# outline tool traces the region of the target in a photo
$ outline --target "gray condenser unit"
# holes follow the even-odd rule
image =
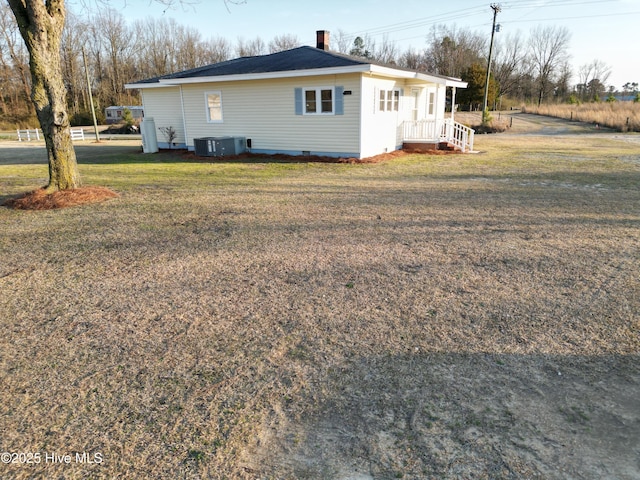
[[[246,139],[243,137],[234,137],[229,136],[225,137],[213,137],[195,138],[194,141],[195,153],[199,156],[210,156],[219,157],[231,155],[237,155],[246,151]]]

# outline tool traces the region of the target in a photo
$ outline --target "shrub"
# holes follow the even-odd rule
[[[125,107],[123,111],[122,120],[125,126],[125,127],[129,128],[133,126],[135,122],[132,113],[129,109]]]

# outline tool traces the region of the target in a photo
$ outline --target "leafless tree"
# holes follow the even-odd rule
[[[184,70],[196,68],[202,64],[203,54],[203,46],[200,34],[198,30],[192,27],[181,26],[176,29],[175,42],[175,58],[176,66],[175,70]]]
[[[144,20],[139,20],[134,23],[135,38],[138,46],[137,53],[139,60],[137,64],[138,71],[135,77],[142,78],[146,78],[164,75],[174,70],[174,63],[172,59],[173,51],[171,43],[172,41],[172,25],[173,19],[155,19],[150,17]]]
[[[68,105],[71,114],[79,114],[81,110],[88,108],[86,76],[83,68],[82,49],[78,47],[86,44],[86,39],[87,26],[78,16],[68,13],[66,22],[61,41],[61,51],[62,65],[64,80],[68,93]]]
[[[568,61],[565,61],[558,70],[558,74],[557,78],[555,82],[554,89],[553,93],[555,101],[559,102],[563,102],[567,100],[571,93],[571,88],[570,84],[573,73],[570,65]]]
[[[353,36],[348,35],[344,30],[338,29],[335,35],[332,35],[331,42],[331,49],[339,53],[343,54],[347,54],[352,46],[353,40]]]
[[[498,89],[498,98],[503,96],[516,94],[523,76],[527,73],[526,50],[526,46],[521,33],[517,32],[513,34],[507,34],[498,38],[494,46],[494,56],[495,60],[492,69],[492,74],[496,81]]]
[[[241,37],[238,37],[236,45],[236,56],[241,57],[255,56],[265,54],[267,50],[264,41],[259,37],[257,37],[252,40],[248,40],[248,41]]]
[[[398,60],[398,64],[402,67],[409,68],[414,70],[427,71],[427,62],[424,54],[410,48],[400,55]]]
[[[372,55],[374,60],[384,63],[389,64],[397,64],[399,54],[398,49],[395,43],[389,40],[388,36],[385,35],[382,41],[379,46],[375,47]]]
[[[578,70],[578,81],[577,90],[581,97],[581,100],[593,99],[602,93],[611,74],[611,68],[607,64],[600,60],[595,59],[591,63],[580,66]]]
[[[269,43],[269,53],[274,53],[291,49],[295,48],[301,45],[301,43],[298,37],[294,35],[286,34],[275,36]]]
[[[531,31],[529,39],[530,58],[533,66],[536,77],[537,89],[537,101],[539,105],[553,92],[555,80],[559,77],[561,67],[567,62],[569,57],[568,50],[571,35],[569,31],[566,27],[547,26],[538,26]]]
[[[131,77],[134,53],[137,47],[131,29],[128,25],[122,13],[112,8],[106,8],[100,10],[92,20],[93,24],[97,26],[96,32],[105,60],[104,69],[101,73],[101,97],[107,104],[127,104],[122,101],[124,92],[124,83]]]
[[[221,62],[231,58],[232,47],[229,41],[221,37],[213,37],[203,43],[203,64],[211,64]]]
[[[476,63],[480,63],[485,56],[483,52],[485,49],[486,41],[484,37],[467,29],[458,30],[457,28],[439,25],[432,28],[427,39],[427,46],[426,56],[428,70],[433,73],[461,78],[463,73]]]
[[[29,72],[28,53],[24,45],[20,40],[20,33],[17,24],[13,20],[9,5],[4,2],[0,4],[0,62],[2,62],[3,68],[2,86],[4,94],[8,94],[10,100],[13,99],[12,103],[17,106],[21,97],[24,101],[30,97],[31,81]]]

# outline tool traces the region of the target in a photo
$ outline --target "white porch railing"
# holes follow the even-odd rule
[[[407,140],[424,141],[431,142],[440,141],[443,126],[442,121],[428,120],[420,120],[416,121],[403,121],[402,126],[403,130],[402,139]]]
[[[402,126],[403,138],[404,141],[440,142],[446,142],[461,150],[463,152],[472,151],[474,140],[474,130],[450,119],[442,120],[430,120],[408,121],[403,122]]]

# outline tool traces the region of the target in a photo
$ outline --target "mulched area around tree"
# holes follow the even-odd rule
[[[87,186],[74,189],[62,190],[48,193],[42,188],[24,194],[16,198],[6,200],[3,205],[13,209],[30,210],[46,210],[64,208],[101,202],[119,196],[117,193],[107,188],[98,186]]]

